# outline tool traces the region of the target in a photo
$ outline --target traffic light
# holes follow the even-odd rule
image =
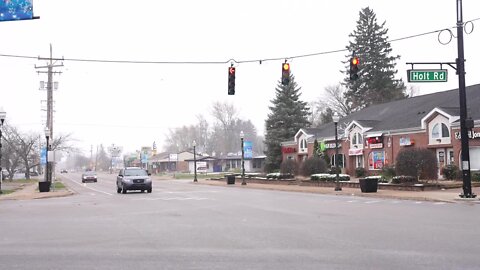
[[[288,85],[290,81],[290,67],[289,63],[283,63],[282,66],[282,85]]]
[[[234,95],[235,93],[235,74],[236,70],[235,67],[229,67],[228,70],[228,95]]]
[[[358,57],[352,57],[350,60],[350,80],[357,80],[359,77],[358,73],[359,69],[358,64],[359,66],[359,61]]]

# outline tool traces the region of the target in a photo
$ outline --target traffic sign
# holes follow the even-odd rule
[[[407,70],[408,80],[408,82],[447,82],[448,74],[447,70],[443,69],[440,69],[436,70]]]

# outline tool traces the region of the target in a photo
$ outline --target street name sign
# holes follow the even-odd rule
[[[408,82],[447,82],[448,74],[447,70],[445,69],[439,69],[435,70],[407,70],[408,80]]]

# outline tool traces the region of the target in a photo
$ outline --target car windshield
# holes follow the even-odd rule
[[[127,169],[129,170],[125,170],[125,176],[146,176],[147,174],[147,172],[145,170],[141,169]]]
[[[85,175],[93,175],[97,174],[93,171],[88,171],[83,174]]]

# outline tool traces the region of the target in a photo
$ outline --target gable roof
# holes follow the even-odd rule
[[[459,93],[458,89],[451,90],[424,95],[371,106],[351,114],[341,119],[338,124],[341,131],[354,120],[361,125],[365,127],[372,127],[368,132],[383,131],[388,131],[417,128],[415,129],[421,129],[421,120],[435,108],[440,108],[445,112],[452,116],[459,116]],[[466,87],[467,103],[468,116],[475,120],[480,120],[480,90],[480,84]],[[319,127],[314,135],[318,138],[334,137],[334,123],[329,123]]]

